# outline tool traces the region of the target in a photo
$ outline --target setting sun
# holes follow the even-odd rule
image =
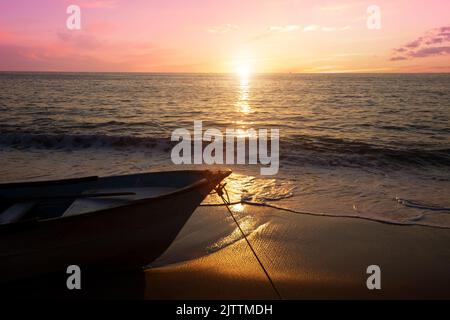
[[[248,65],[241,65],[236,68],[237,73],[242,80],[245,80],[249,78],[250,73],[250,69]]]

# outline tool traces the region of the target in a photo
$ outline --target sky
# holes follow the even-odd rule
[[[343,0],[339,1],[323,0],[228,0],[224,1],[202,0],[43,0],[38,1],[18,0],[0,0],[0,71],[11,71],[178,72],[247,72],[255,73],[278,72],[282,73],[321,72],[450,72],[450,0]],[[66,13],[70,4],[80,7],[80,29],[68,29],[67,20],[74,21],[73,11]]]

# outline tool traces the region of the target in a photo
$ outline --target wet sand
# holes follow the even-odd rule
[[[292,214],[269,208],[246,206],[245,210],[255,215],[268,215],[266,224],[250,234],[248,238],[268,271],[283,299],[326,299],[367,298],[371,299],[410,298],[450,298],[450,230],[416,226],[397,226],[359,219],[324,217]],[[274,291],[244,240],[239,240],[216,252],[192,260],[131,273],[115,274],[92,274],[83,270],[82,291],[68,291],[65,287],[66,274],[51,276],[1,286],[0,296],[22,298],[71,298],[170,299],[278,299]],[[379,265],[381,269],[381,290],[368,290],[366,286],[366,267],[373,264]],[[216,214],[220,217],[227,213],[225,207],[200,207],[195,214]],[[162,257],[184,250],[183,241],[177,240]],[[183,230],[179,237],[183,240]]]
[[[257,215],[270,215],[270,223],[247,237],[252,244],[284,299],[303,299],[318,298],[322,299],[365,298],[383,299],[388,298],[450,298],[450,230],[416,226],[398,226],[357,219],[286,214],[270,208],[252,207],[246,207]],[[194,260],[146,270],[145,299],[273,299],[278,298],[244,240],[240,240],[222,250]],[[374,264],[381,267],[381,290],[368,290],[366,286],[367,277],[366,268]],[[197,210],[227,210],[223,208],[200,208]]]

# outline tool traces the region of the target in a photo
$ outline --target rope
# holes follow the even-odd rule
[[[256,252],[239,224],[233,213],[229,207],[229,205],[232,205],[227,191],[225,188],[226,183],[220,184],[214,189],[223,202],[242,235],[253,254],[257,261],[267,278],[276,294],[281,301],[282,297],[280,293],[276,287],[268,272],[259,258]],[[223,190],[225,192],[227,199],[225,199]]]

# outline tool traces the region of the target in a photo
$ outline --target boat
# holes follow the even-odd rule
[[[95,267],[105,271],[141,268],[155,260],[168,248],[196,208],[203,200],[232,171],[226,170],[186,170],[180,171],[153,172],[105,177],[87,177],[72,179],[0,184],[0,282],[63,271],[71,265]]]

